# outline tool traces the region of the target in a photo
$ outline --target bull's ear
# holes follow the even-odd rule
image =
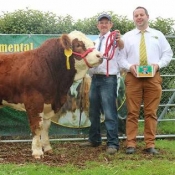
[[[67,49],[67,50],[71,48],[71,40],[68,36],[67,34],[63,34],[60,38],[62,47],[65,49]]]

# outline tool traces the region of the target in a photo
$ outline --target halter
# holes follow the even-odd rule
[[[83,53],[82,54],[75,52],[72,51],[72,49],[66,49],[65,48],[64,53],[66,57],[66,63],[67,69],[70,69],[69,57],[73,54],[79,56],[83,59],[84,59],[84,60],[86,64],[89,68],[92,68],[92,66],[90,66],[86,58],[86,54],[87,55],[94,50],[94,48],[90,48],[88,49]]]
[[[92,68],[92,65],[91,67],[87,61],[86,56],[91,52],[95,49],[94,48],[90,48],[88,49],[83,53],[81,54],[76,52],[72,52],[73,54],[79,56],[83,59],[84,59],[84,60],[86,64],[89,68]]]

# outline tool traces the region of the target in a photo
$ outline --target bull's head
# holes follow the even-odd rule
[[[93,67],[97,66],[102,63],[103,57],[102,59],[102,54],[94,48],[94,44],[86,35],[79,31],[74,31],[68,34],[68,35],[71,41],[71,47],[66,49],[71,49],[71,51],[73,55],[75,60],[75,64],[76,74],[74,78],[74,81],[76,81],[84,77],[87,72],[88,69]],[[70,52],[69,53],[70,55]]]

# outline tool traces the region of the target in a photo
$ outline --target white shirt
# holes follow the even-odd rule
[[[119,51],[118,47],[117,47],[114,55],[112,59],[110,60],[109,61],[108,74],[111,75],[115,75],[119,74],[119,68],[118,64],[117,60],[118,62],[118,57]],[[89,69],[89,73],[91,77],[94,74],[101,74],[106,75],[107,71],[107,60],[105,59],[103,59],[103,61],[99,66],[92,68]],[[103,55],[105,52],[106,42],[108,37],[110,33],[110,31],[104,35],[104,40],[103,38],[100,51]],[[95,48],[97,49],[99,45],[100,39],[100,35],[95,41]],[[111,53],[107,54],[110,55],[110,54]]]
[[[163,33],[159,31],[148,27],[146,30],[145,35],[145,42],[146,46],[147,56],[148,65],[153,64],[158,64],[160,69],[161,68],[167,66],[171,60],[173,55],[173,53],[169,44]],[[124,70],[129,71],[131,65],[135,64],[139,64],[139,48],[141,35],[140,30],[136,29],[132,29],[134,30],[128,32],[125,34],[124,34],[122,38],[124,42],[124,48],[121,50],[120,55],[120,60],[119,64],[121,68],[126,69]]]

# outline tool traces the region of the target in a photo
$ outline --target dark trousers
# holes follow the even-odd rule
[[[118,116],[116,104],[117,96],[117,78],[116,76],[112,76],[106,77],[106,75],[93,75],[91,85],[89,98],[90,100],[89,116],[91,123],[91,124],[89,132],[89,141],[93,143],[93,144],[97,144],[101,143],[101,131],[100,124],[101,120],[101,116],[103,113],[105,117],[104,121],[107,133],[107,146],[111,147],[115,147],[117,149],[119,148],[118,129]]]

